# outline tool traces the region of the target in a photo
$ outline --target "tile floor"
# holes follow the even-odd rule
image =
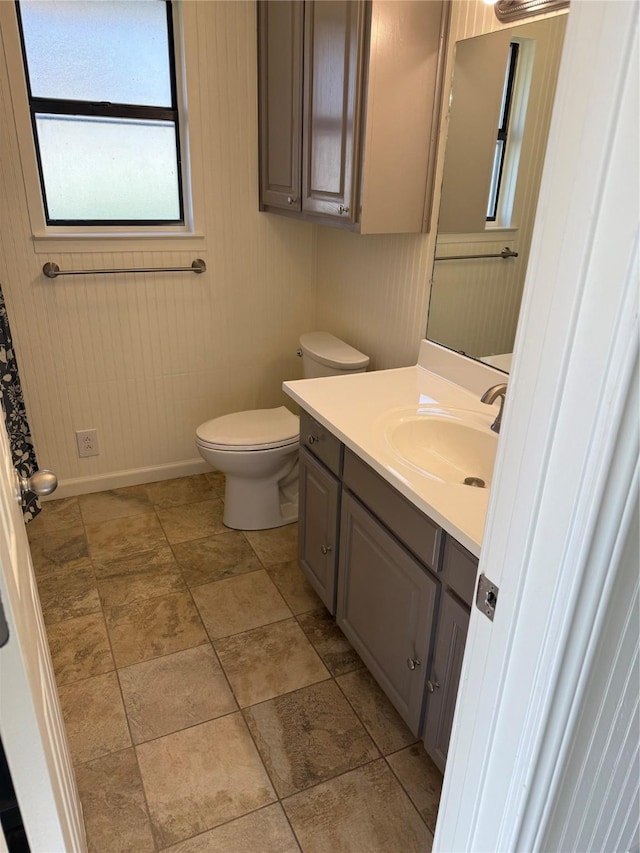
[[[222,526],[223,482],[219,474],[203,475],[48,502],[27,528],[67,733],[83,807],[90,850],[97,853],[163,851],[178,853],[339,853],[406,853],[430,850],[442,778],[384,696],[303,577],[295,562],[297,526],[243,533]]]

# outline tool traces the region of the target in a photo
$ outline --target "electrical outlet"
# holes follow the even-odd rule
[[[97,429],[86,430],[76,431],[76,439],[78,451],[78,455],[80,458],[100,455],[99,453],[97,434]]]

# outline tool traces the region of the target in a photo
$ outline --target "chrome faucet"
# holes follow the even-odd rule
[[[500,429],[504,403],[506,398],[507,384],[501,383],[490,387],[481,397],[481,402],[489,405],[493,404],[499,396],[501,399],[500,406],[498,414],[490,428],[497,433],[499,433]]]

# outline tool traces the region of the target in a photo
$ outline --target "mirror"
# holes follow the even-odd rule
[[[426,337],[433,341],[505,371],[509,371],[524,282],[566,22],[565,14],[459,41],[456,46],[438,230]]]

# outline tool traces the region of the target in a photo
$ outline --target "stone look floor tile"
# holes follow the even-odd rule
[[[168,508],[208,500],[219,496],[207,479],[206,475],[201,474],[188,477],[184,477],[148,484],[145,487],[148,496],[155,508]]]
[[[300,615],[298,621],[306,635],[322,659],[333,677],[364,667],[362,660],[337,625],[329,612],[323,607],[317,610]]]
[[[171,845],[273,802],[277,798],[240,714],[233,714],[140,745],[136,747],[156,840],[160,847]]]
[[[385,755],[416,742],[415,738],[367,669],[361,669],[337,678],[337,682],[381,751]]]
[[[267,567],[297,559],[298,535],[298,525],[295,523],[284,526],[267,530],[245,531],[245,535],[263,565]]]
[[[76,528],[82,525],[82,520],[77,497],[72,497],[41,502],[41,512],[31,521],[26,526],[27,532],[30,539],[45,533],[49,533],[72,528]]]
[[[326,681],[245,709],[244,715],[279,797],[285,797],[359,766],[379,757],[379,752],[334,681]]]
[[[435,833],[435,826],[438,812],[443,780],[443,776],[425,751],[421,744],[415,744],[403,750],[388,756],[387,761],[417,808],[431,831]]]
[[[151,550],[162,545],[166,545],[166,539],[159,521],[155,512],[91,524],[85,525],[86,533],[91,556],[96,562],[105,562],[145,551]]]
[[[38,592],[45,622],[51,624],[76,617],[99,612],[101,608],[97,585],[94,574],[91,568],[79,568],[71,571],[51,573],[40,577],[38,583]]]
[[[56,680],[59,685],[111,671],[115,668],[103,615],[99,613],[79,617],[55,624],[48,627],[47,634]]]
[[[171,847],[165,849],[165,853],[300,853],[300,849],[280,804],[273,804]]]
[[[262,570],[192,588],[192,594],[208,633],[212,639],[225,637],[291,617],[291,612],[266,572]]]
[[[153,853],[155,846],[134,749],[127,749],[76,767],[76,778],[83,809],[89,853]]]
[[[34,571],[38,576],[53,572],[70,571],[75,569],[91,567],[89,551],[84,526],[78,526],[52,532],[47,532],[30,537],[30,549]]]
[[[292,619],[259,628],[227,638],[215,641],[214,646],[240,706],[245,707],[306,686],[327,679],[329,674],[297,623]]]
[[[191,597],[188,593],[179,593],[105,609],[105,617],[117,666],[122,667],[199,645],[208,641],[207,635]]]
[[[223,532],[227,529],[222,523],[223,506],[219,498],[182,506],[157,510],[157,514],[168,540],[172,545],[192,540],[200,539]]]
[[[98,582],[100,597],[105,607],[117,606],[177,592],[186,591],[186,587],[179,567],[169,546],[165,545],[148,551],[111,561],[100,563],[94,562],[94,567]]]
[[[268,570],[269,575],[294,614],[301,614],[321,607],[322,603],[305,577],[296,560],[271,566]]]
[[[173,551],[182,571],[186,583],[191,587],[261,569],[262,565],[241,531],[230,531],[205,538],[173,545]]]
[[[60,686],[58,691],[71,753],[74,764],[80,764],[110,753],[116,752],[131,746],[130,738],[116,673],[110,672],[76,682]]]
[[[384,760],[375,761],[328,782],[319,785],[285,800],[283,806],[304,853],[327,853],[333,851],[345,853],[421,853],[431,850],[433,837]]]
[[[133,486],[83,495],[78,498],[84,524],[90,524],[148,513],[152,511],[153,507],[147,495],[145,486]]]
[[[121,669],[119,677],[133,742],[137,744],[213,719],[237,710],[237,706],[211,646],[207,644]]]
[[[215,471],[213,472],[207,472],[205,475],[209,484],[220,498],[223,499],[225,494],[225,475],[221,472]]]

